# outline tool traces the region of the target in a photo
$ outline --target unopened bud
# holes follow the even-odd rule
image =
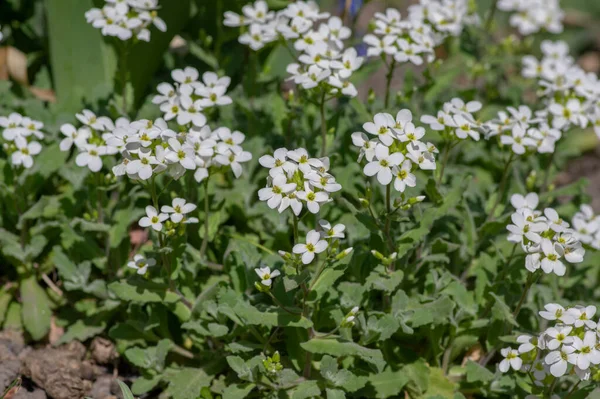
[[[353,248],[351,247],[349,248],[348,248],[338,254],[335,259],[338,260],[340,260],[344,258],[348,255],[353,251]]]
[[[374,256],[378,259],[382,261],[385,259],[384,255],[382,254],[376,250],[372,250],[371,252],[373,256]]]
[[[258,282],[255,282],[255,288],[259,291],[263,293],[267,293],[270,291],[270,287],[268,286],[266,286]]]

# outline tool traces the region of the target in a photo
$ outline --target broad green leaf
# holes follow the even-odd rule
[[[383,265],[378,265],[371,273],[367,278],[365,284],[367,289],[372,289],[384,291],[389,293],[394,292],[401,282],[404,276],[404,272],[401,270],[397,270],[389,273]]]
[[[154,375],[156,376],[148,377],[142,376],[134,380],[131,389],[132,393],[136,395],[142,395],[147,393],[154,389],[162,380],[162,375]]]
[[[429,387],[426,392],[423,396],[423,398],[431,398],[436,397],[442,399],[454,399],[455,392],[457,385],[448,379],[444,374],[443,370],[439,368],[430,368],[429,373]]]
[[[471,383],[480,382],[487,383],[491,381],[494,377],[494,373],[493,373],[486,368],[473,361],[469,360],[466,365],[466,378],[467,382]]]
[[[111,283],[108,287],[117,297],[125,301],[145,304],[150,302],[169,303],[175,303],[181,300],[178,295],[169,291],[166,285],[160,284],[145,280],[137,276],[136,276],[127,280],[123,280]]]
[[[321,391],[316,381],[306,381],[302,382],[293,390],[291,395],[291,399],[306,399],[314,397],[320,397]]]
[[[248,383],[244,384],[236,384],[227,386],[223,391],[222,394],[223,399],[242,399],[247,397],[250,392],[254,389],[256,385],[252,383]]]
[[[456,304],[446,295],[443,295],[435,301],[419,305],[413,308],[414,312],[410,319],[412,328],[416,328],[429,324],[443,324],[447,323]]]
[[[106,321],[102,320],[100,321],[89,318],[91,319],[78,320],[68,328],[64,335],[63,335],[56,344],[59,345],[69,342],[73,340],[77,340],[83,342],[103,332],[106,327]],[[98,324],[91,324],[95,322]]]
[[[345,399],[346,397],[345,393],[343,390],[337,389],[333,389],[327,388],[326,391],[327,399]]]
[[[100,30],[95,28],[88,24],[84,16],[85,12],[94,7],[93,0],[48,0],[45,4],[48,32],[48,38],[54,85],[58,100],[60,109],[70,112],[81,112],[83,97],[90,103],[96,102],[100,93],[95,89],[100,85],[104,85],[109,89],[112,85],[113,75],[116,69],[116,61],[112,52],[104,42]],[[54,152],[64,157],[64,153],[57,150]]]
[[[45,337],[49,330],[52,313],[49,304],[49,299],[44,289],[38,283],[34,275],[22,280],[20,287],[20,292],[22,304],[22,317],[24,326],[34,340],[40,340]]]
[[[358,392],[365,392],[365,397],[367,392],[374,390],[373,396],[369,397],[382,398],[386,398],[393,397],[400,394],[400,393],[409,380],[407,373],[401,369],[397,371],[394,371],[389,368],[382,372],[374,374],[370,374],[367,378],[367,384],[366,389]]]
[[[172,399],[197,399],[200,397],[200,393],[204,387],[209,387],[213,378],[213,376],[208,375],[203,369],[197,368],[182,368],[184,369],[174,370],[168,373],[169,386],[165,392],[171,395]]]
[[[383,370],[385,363],[381,351],[377,349],[371,349],[363,347],[353,342],[347,342],[329,338],[323,339],[316,338],[300,344],[302,348],[309,352],[319,354],[325,354],[337,357],[342,356],[355,356],[375,366],[379,371]]]
[[[9,304],[4,322],[3,329],[12,329],[20,331],[23,329],[22,312],[22,305],[15,301],[14,301]]]
[[[515,326],[518,326],[518,324],[514,318],[511,310],[505,302],[503,297],[499,296],[492,292],[489,293],[495,300],[494,304],[492,308],[492,320],[498,320],[502,322],[507,322]]]
[[[134,347],[125,351],[125,356],[127,360],[136,366],[146,369],[158,371],[160,372],[164,369],[166,357],[169,351],[173,346],[173,342],[167,339],[163,339],[155,346],[146,348]]]
[[[5,289],[3,288],[1,289],[0,290],[0,327],[1,327],[6,317],[9,305],[12,299],[12,295]]]

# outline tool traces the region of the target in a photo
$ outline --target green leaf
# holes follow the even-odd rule
[[[515,326],[518,326],[518,324],[514,318],[511,310],[505,302],[503,297],[499,296],[492,292],[489,293],[495,300],[494,304],[492,308],[492,320],[498,320],[503,322],[507,322]]]
[[[256,385],[252,383],[247,383],[245,384],[238,384],[230,385],[225,388],[222,393],[222,399],[242,399],[248,396],[249,393],[254,389]]]
[[[419,225],[415,228],[409,230],[400,236],[398,242],[400,243],[397,250],[397,257],[400,259],[405,255],[420,242],[430,233],[434,223],[439,219],[447,214],[449,210],[457,206],[460,202],[463,195],[467,190],[468,185],[471,180],[468,176],[461,183],[456,185],[448,194],[444,196],[444,200],[441,205],[432,207],[425,210],[419,220]]]
[[[14,301],[9,304],[7,311],[3,327],[5,329],[12,329],[22,331],[23,327],[22,314],[22,307],[20,303]]]
[[[400,393],[409,380],[407,373],[402,370],[394,371],[389,368],[382,372],[374,374],[370,374],[367,378],[367,389],[372,389],[375,391],[374,396],[369,397],[382,398],[387,398],[396,396]]]
[[[197,399],[200,397],[200,393],[204,387],[209,387],[214,377],[207,374],[203,369],[197,368],[184,368],[182,369],[173,371],[168,373],[169,386],[165,392],[171,395],[173,399]]]
[[[156,376],[149,377],[143,376],[135,379],[131,387],[132,393],[136,395],[142,395],[147,393],[154,389],[161,381],[163,377],[162,375],[154,375]]]
[[[86,340],[102,333],[106,327],[106,321],[100,321],[89,319],[83,320],[78,320],[68,328],[64,335],[62,336],[56,344],[59,345],[75,340],[82,342],[86,341]],[[99,324],[89,324],[95,321]]]
[[[473,361],[469,360],[466,365],[466,378],[467,382],[471,383],[478,382],[482,382],[486,384],[491,381],[494,377],[494,373],[493,373],[486,368]]]
[[[378,265],[371,273],[367,278],[365,284],[367,289],[373,289],[383,291],[390,293],[394,292],[399,285],[402,281],[404,274],[402,270],[397,270],[393,272],[388,273],[384,265]]]
[[[44,289],[38,283],[34,275],[22,280],[20,287],[20,292],[22,303],[22,316],[24,327],[30,334],[34,340],[40,340],[46,336],[49,331],[52,313],[49,304],[50,301]]]
[[[410,319],[412,323],[411,325],[414,329],[424,325],[433,324],[443,324],[447,323],[456,304],[446,295],[443,295],[434,301],[423,304],[411,309],[415,311]]]
[[[345,392],[341,390],[337,389],[333,389],[327,388],[326,391],[327,399],[345,399],[346,397]]]
[[[245,360],[238,356],[227,356],[226,360],[229,365],[233,371],[237,374],[240,379],[250,381],[255,381],[254,369],[257,365],[256,362],[252,363],[251,361],[246,362]]]
[[[321,391],[316,381],[310,381],[305,381],[299,384],[292,392],[291,399],[306,399],[314,397],[320,397]]]
[[[131,391],[127,385],[122,381],[121,380],[117,380],[118,383],[121,389],[121,391],[123,395],[123,399],[135,399]]]
[[[46,179],[59,170],[64,167],[69,152],[62,152],[59,147],[59,142],[45,147],[43,151],[37,156],[33,167],[27,170],[27,175],[39,174]],[[53,0],[57,2],[61,0]],[[76,111],[80,111],[79,107]],[[52,206],[56,206],[55,202]]]
[[[124,354],[128,361],[134,365],[144,369],[159,371],[159,372],[164,369],[166,357],[169,351],[174,345],[172,341],[168,339],[162,339],[156,346],[145,348],[135,347],[127,349]]]
[[[319,354],[325,354],[337,357],[342,356],[355,356],[373,365],[381,372],[386,364],[381,351],[377,349],[371,349],[363,347],[353,342],[341,341],[337,339],[322,339],[316,338],[300,344],[302,348],[309,352]]]
[[[436,397],[442,399],[442,398],[449,399],[454,399],[455,392],[456,388],[456,384],[449,380],[445,375],[441,368],[430,368],[429,373],[429,387],[426,392],[423,398],[431,398]]]
[[[48,32],[48,40],[50,48],[50,59],[52,67],[54,88],[56,92],[60,108],[65,111],[72,112],[80,112],[82,107],[82,99],[86,97],[88,104],[98,99],[97,85],[103,84],[110,88],[116,66],[115,56],[104,43],[100,30],[91,26],[84,17],[85,12],[94,6],[93,0],[48,0],[45,4]],[[54,153],[65,156],[61,151],[56,150]]]
[[[131,279],[114,282],[108,285],[109,290],[113,292],[118,298],[125,301],[145,304],[150,302],[167,303],[175,303],[181,300],[178,295],[169,291],[166,285],[160,284],[145,280],[138,276],[134,276]]]

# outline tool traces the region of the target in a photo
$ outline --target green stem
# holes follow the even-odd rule
[[[492,4],[487,17],[485,23],[484,27],[485,31],[490,32],[490,29],[496,12],[498,0],[493,0]]]
[[[122,88],[122,107],[121,111],[122,115],[128,117],[128,104],[127,93],[128,73],[129,75],[128,66],[128,58],[129,52],[128,45],[125,41],[125,43],[120,43],[121,52],[120,63],[120,76]]]
[[[209,222],[210,212],[209,199],[208,186],[209,176],[204,181],[205,194],[204,197],[204,213],[205,217],[204,226],[204,235],[201,246],[200,253],[200,258],[204,261],[206,250],[207,250],[209,231]]]
[[[486,222],[494,219],[494,215],[497,208],[504,196],[509,175],[510,175],[510,167],[514,159],[514,152],[512,152],[508,160],[505,165],[502,176],[500,185],[498,190],[496,199],[492,208],[486,219]]]
[[[293,315],[301,315],[301,313],[295,312],[287,308],[270,292],[268,292],[268,294],[279,307],[283,310]]]
[[[172,272],[170,263],[166,253],[161,251],[161,255],[162,261],[167,270],[168,276],[169,289],[172,291],[175,291],[174,283],[172,280]],[[153,176],[150,182],[150,190],[153,204],[157,212],[160,212],[158,197],[157,193],[156,188],[155,176]],[[162,251],[165,247],[165,243],[163,235],[161,232],[158,232],[159,244]]]
[[[386,88],[384,104],[384,108],[387,109],[389,105],[389,100],[391,88],[391,84],[393,77],[394,71],[396,64],[395,58],[394,60],[393,58],[390,66],[388,66],[388,72],[386,76]]]
[[[440,171],[437,182],[439,184],[443,183],[442,182],[446,166],[448,162],[450,153],[452,148],[451,144],[447,142],[445,145],[444,149],[444,153],[441,166]]]
[[[533,285],[537,279],[537,273],[533,273],[529,275],[527,279],[525,288],[513,313],[513,318],[516,319],[527,297],[527,295],[530,289]]]
[[[322,146],[321,149],[321,157],[325,157],[327,153],[326,148],[327,150],[327,122],[325,113],[326,93],[327,92],[323,91],[321,100],[320,105],[321,129]]]
[[[298,241],[298,219],[294,212],[293,214],[292,212],[293,218],[293,238],[294,240],[293,245],[295,245]]]
[[[548,164],[546,169],[542,187],[541,186],[541,191],[544,192],[548,191],[549,182],[550,178],[551,170],[554,160],[555,152],[553,152],[550,156]]]
[[[576,389],[579,385],[581,382],[581,380],[580,380],[571,388],[567,394],[564,399],[568,399],[573,395],[571,394],[575,393]]]

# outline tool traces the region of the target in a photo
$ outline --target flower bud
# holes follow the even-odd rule
[[[374,256],[378,259],[382,261],[385,259],[384,255],[382,254],[376,250],[372,250],[371,252],[373,256]]]
[[[367,208],[370,206],[370,201],[364,198],[359,198],[359,200],[361,207],[366,209]]]
[[[338,260],[340,260],[344,258],[348,255],[353,251],[353,248],[351,247],[348,248],[338,254],[335,259]]]
[[[258,282],[255,282],[255,288],[259,291],[263,293],[267,293],[270,291],[270,287],[264,285]]]

